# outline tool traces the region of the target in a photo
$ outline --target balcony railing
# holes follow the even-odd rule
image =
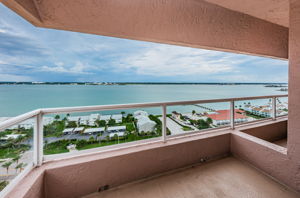
[[[23,114],[0,123],[0,131],[3,131],[8,128],[30,119],[34,119],[33,138],[33,162],[26,167],[0,194],[3,195],[12,189],[15,183],[21,179],[34,167],[42,165],[44,161],[54,158],[44,156],[44,143],[45,145],[43,117],[48,114],[77,113],[88,112],[105,111],[122,110],[146,108],[161,108],[161,114],[156,117],[157,119],[161,120],[161,134],[149,139],[138,142],[146,143],[151,143],[159,141],[166,142],[171,138],[184,136],[194,133],[200,133],[204,131],[208,131],[213,132],[217,129],[225,127],[233,129],[238,125],[246,123],[270,119],[276,120],[276,118],[285,114],[283,111],[287,113],[287,109],[282,108],[283,104],[278,100],[281,98],[287,98],[289,95],[272,95],[268,96],[245,97],[237,98],[217,99],[170,102],[147,103],[135,104],[107,105],[89,106],[54,108],[49,108],[39,109]],[[227,104],[229,107],[223,116],[229,118],[228,122],[222,123],[225,120],[218,120],[216,117],[215,123],[210,123],[211,127],[201,130],[193,125],[189,125],[185,119],[176,119],[176,115],[185,117],[183,115],[177,112],[173,111],[175,118],[168,111],[168,109],[175,109],[179,106],[186,106],[193,105],[202,108],[206,108],[213,111],[209,105],[206,107],[201,104],[213,104],[215,103],[222,103]],[[251,106],[249,101],[258,100],[264,100],[268,99],[269,107],[262,113],[266,113],[264,116],[260,116],[260,119],[256,119],[244,121],[242,116],[239,115],[247,112],[255,117],[260,115],[255,115],[255,106],[260,107],[265,105],[252,105],[253,112],[246,109],[247,106]],[[167,134],[174,123],[183,128],[181,130],[187,130],[187,132],[181,133]],[[120,144],[108,146],[110,148],[122,148],[139,144],[135,141],[125,143],[120,146]],[[215,114],[203,113],[196,116],[201,118],[202,114],[208,117],[214,118]],[[80,151],[74,154],[69,154],[72,156],[80,154]],[[103,148],[97,148],[97,152],[103,150]],[[194,117],[194,113],[188,115]],[[227,117],[226,112],[230,113]],[[167,127],[169,123],[171,127]]]

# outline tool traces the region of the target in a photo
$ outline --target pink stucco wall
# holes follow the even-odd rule
[[[160,147],[127,154],[125,155],[119,155],[102,159],[96,160],[92,162],[75,163],[69,166],[48,168],[45,172],[45,182],[47,198],[69,198],[96,192],[100,186],[108,185],[112,187],[123,184],[178,168],[194,164],[200,162],[201,158],[213,158],[223,156],[229,154],[230,137],[229,133],[224,135],[218,136],[206,139],[200,139],[189,142],[172,145],[168,145]]]
[[[201,48],[213,49],[226,51],[275,57],[288,59],[288,28],[275,24],[244,14],[221,7],[207,2],[203,0],[149,0],[145,1],[137,0],[71,0],[45,0],[41,1],[31,0],[2,0],[6,4],[13,2],[21,3],[26,8],[35,6],[41,20],[40,24],[36,23],[34,24],[42,27],[96,34],[101,35],[172,44]],[[25,9],[24,13],[9,4],[11,8],[25,18],[27,17],[23,14],[30,9]],[[28,6],[30,1],[32,5]]]
[[[216,134],[200,135],[171,140],[166,143],[156,143],[148,145],[143,145],[126,149],[111,151],[68,159],[50,162],[36,169],[25,178],[18,187],[19,191],[13,191],[8,197],[14,198],[19,197],[32,198],[30,197],[40,198],[44,197],[51,198],[67,198],[78,197],[92,193],[97,191],[100,186],[108,185],[113,187],[157,174],[198,163],[203,159],[211,160],[229,155],[230,147],[230,135],[229,131],[224,131]]]
[[[283,139],[287,138],[287,120],[280,122],[276,122],[270,125],[271,124],[260,126],[254,127],[248,128],[250,129],[240,130],[243,132],[256,137],[267,141],[272,142]]]

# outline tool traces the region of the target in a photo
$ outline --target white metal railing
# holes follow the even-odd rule
[[[0,123],[0,131],[22,122],[28,119],[34,118],[35,120],[33,139],[33,164],[31,164],[8,185],[0,194],[1,196],[9,192],[12,187],[17,181],[22,179],[32,168],[42,165],[44,156],[43,151],[43,116],[47,114],[71,113],[78,112],[106,111],[107,110],[130,109],[135,108],[158,107],[162,107],[162,134],[161,141],[164,142],[168,141],[167,134],[167,107],[170,106],[188,105],[209,103],[213,103],[230,102],[230,128],[234,129],[237,124],[235,122],[235,105],[237,101],[242,101],[262,99],[272,99],[272,119],[276,121],[276,99],[283,97],[288,97],[288,95],[272,95],[268,96],[245,97],[235,98],[218,99],[202,100],[185,101],[171,102],[147,103],[131,104],[109,105],[87,106],[70,107],[54,108],[48,108],[38,109],[18,116],[7,120]],[[158,140],[157,138],[153,138],[153,140],[149,140],[150,143],[157,142]],[[137,145],[133,142],[129,142],[131,143],[126,143],[127,146],[132,145]],[[221,128],[214,128],[209,131],[217,131]],[[182,135],[189,135],[192,133],[198,133],[199,131],[183,134]],[[180,137],[181,135],[173,135],[172,137]]]
[[[23,114],[0,123],[0,131],[5,129],[31,118],[35,118],[34,134],[33,143],[34,147],[33,151],[34,155],[34,166],[40,166],[43,162],[43,116],[47,114],[71,113],[78,112],[106,111],[107,110],[129,109],[134,108],[157,107],[162,107],[162,141],[165,142],[167,141],[167,125],[166,127],[167,107],[170,106],[187,105],[198,104],[211,103],[230,102],[230,128],[234,129],[236,124],[234,120],[235,110],[235,102],[240,101],[252,100],[263,99],[272,99],[272,119],[275,120],[276,118],[276,99],[283,97],[288,97],[288,95],[270,95],[268,96],[244,97],[235,98],[217,99],[202,100],[184,101],[169,102],[149,103],[128,104],[112,105],[84,106],[73,107],[51,108],[47,108],[39,109]]]

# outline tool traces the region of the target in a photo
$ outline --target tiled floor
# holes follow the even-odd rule
[[[222,198],[226,197],[231,198],[241,198],[245,197],[250,198],[299,198],[300,195],[287,189],[283,186],[266,176],[250,166],[232,157],[227,158],[201,165],[171,174],[161,176],[144,181],[134,183],[106,191],[85,196],[84,198],[197,198]]]

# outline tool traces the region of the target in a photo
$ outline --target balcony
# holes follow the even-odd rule
[[[160,196],[167,197],[163,193],[167,192],[171,195],[189,196],[204,195],[216,197],[238,197],[242,194],[256,195],[263,197],[271,194],[275,197],[295,197],[300,196],[287,186],[291,186],[289,182],[290,173],[283,163],[288,159],[285,144],[287,137],[287,95],[269,96],[207,100],[170,102],[138,104],[112,105],[40,109],[15,117],[0,123],[0,130],[9,135],[19,134],[22,130],[30,133],[30,123],[34,125],[33,134],[26,139],[27,146],[21,154],[20,163],[25,166],[18,169],[15,161],[13,165],[19,174],[13,174],[9,177],[1,177],[10,181],[1,193],[3,197],[116,197],[121,195],[126,197],[141,197],[141,192],[146,197]],[[12,167],[7,169],[7,174],[12,173]],[[59,123],[64,123],[63,128],[59,127]],[[261,108],[260,112],[256,112],[257,108]],[[89,122],[83,120],[89,118]],[[102,116],[97,117],[97,113]],[[101,124],[105,123],[104,128]]]

